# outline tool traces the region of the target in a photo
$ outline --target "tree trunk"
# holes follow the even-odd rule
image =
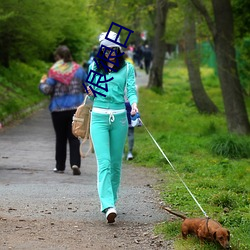
[[[233,27],[233,20],[232,9],[230,4],[230,0],[212,0],[213,8],[215,19],[215,26],[216,32],[214,36],[214,42],[216,55],[217,59],[218,69],[218,73],[221,85],[222,92],[226,116],[227,120],[228,128],[230,132],[234,132],[238,134],[246,134],[250,133],[250,126],[249,122],[242,89],[239,79],[237,68],[235,50],[234,46]]]
[[[211,100],[207,94],[202,83],[200,72],[200,58],[196,46],[196,32],[195,21],[194,17],[190,15],[193,9],[192,6],[187,6],[188,10],[191,10],[186,12],[185,23],[185,49],[186,61],[188,72],[190,85],[193,98],[197,108],[200,113],[206,113],[210,114],[219,112],[216,106]]]
[[[153,59],[152,66],[150,72],[148,87],[150,88],[152,87],[156,87],[162,89],[163,87],[163,83],[162,79],[163,73],[163,69],[165,57],[166,49],[165,42],[163,38],[165,33],[166,21],[167,14],[168,8],[168,1],[166,0],[157,0],[156,12],[155,21],[155,33],[153,49]]]
[[[234,44],[233,19],[232,8],[229,0],[212,0],[215,24],[213,21],[203,3],[199,0],[191,0],[194,5],[204,17],[211,32],[212,33],[218,68],[218,73],[221,86],[228,129],[231,132],[239,134],[250,134],[250,125],[244,99],[243,91],[240,84],[237,68]]]

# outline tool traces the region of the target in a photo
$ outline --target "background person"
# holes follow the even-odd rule
[[[125,102],[127,114],[128,124],[128,132],[127,136],[128,144],[128,150],[126,159],[128,160],[132,160],[133,158],[134,139],[134,128],[131,124],[131,106],[125,94]],[[126,61],[131,63],[134,67],[134,63],[132,59],[128,56],[127,51],[126,51],[124,56]],[[135,77],[136,75],[136,71],[134,68],[135,72]],[[137,84],[136,86],[136,91],[137,89]],[[137,95],[138,97],[138,93],[137,91]]]
[[[102,33],[99,38],[100,46],[105,45],[113,50],[107,50],[103,49],[100,53],[100,57],[104,56],[109,60],[100,62],[101,58],[97,58],[98,67],[95,62],[90,66],[89,71],[92,69],[106,76],[107,80],[113,77],[111,81],[108,82],[108,92],[93,85],[93,89],[107,96],[105,97],[98,94],[94,97],[91,118],[90,130],[96,156],[98,169],[97,178],[97,185],[101,206],[101,211],[106,214],[106,216],[108,223],[113,223],[117,215],[116,207],[115,207],[118,197],[118,190],[120,185],[122,161],[122,157],[128,129],[128,123],[126,113],[124,98],[124,91],[126,90],[128,99],[131,105],[131,114],[133,115],[138,112],[137,103],[137,97],[135,85],[135,74],[133,65],[126,63],[123,56],[114,57],[121,54],[121,50],[120,46],[104,38],[107,33]],[[110,30],[108,37],[109,38],[114,41],[118,35]],[[105,70],[103,64],[111,68],[108,73]],[[88,86],[89,95],[94,96],[94,94]],[[94,83],[97,83],[99,76],[94,77]],[[100,87],[105,87],[105,83],[98,83]],[[119,38],[116,42],[120,43]]]
[[[133,159],[133,155],[134,139],[134,127],[131,126],[131,115],[130,117],[131,111],[131,106],[129,102],[127,100],[125,103],[126,107],[128,123],[128,131],[127,135],[128,143],[128,151],[126,159],[128,160],[132,160]]]
[[[80,141],[72,133],[71,127],[72,123],[72,118],[77,108],[84,101],[84,89],[83,85],[87,76],[86,73],[80,65],[73,61],[70,51],[67,46],[59,46],[55,52],[55,58],[56,62],[50,69],[47,77],[42,78],[39,87],[42,93],[51,96],[49,107],[51,114],[54,129],[56,137],[56,150],[55,155],[56,165],[53,172],[59,173],[63,173],[66,167],[67,141],[69,141],[70,159],[70,165],[73,171],[73,175],[81,175],[80,169],[81,161],[79,150]]]
[[[147,44],[146,43],[145,48],[143,54],[144,59],[144,63],[146,75],[147,73],[148,75],[150,67],[152,59],[153,58],[151,50]]]

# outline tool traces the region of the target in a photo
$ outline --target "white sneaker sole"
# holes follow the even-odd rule
[[[55,167],[53,170],[53,172],[63,174],[64,172],[65,171],[59,170],[58,171]]]

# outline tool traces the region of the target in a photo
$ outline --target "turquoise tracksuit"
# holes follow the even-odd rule
[[[103,211],[107,208],[115,206],[118,196],[118,191],[120,183],[121,173],[122,157],[128,129],[128,124],[124,100],[124,92],[126,87],[127,97],[130,103],[137,103],[137,97],[135,81],[135,73],[133,65],[128,63],[117,72],[112,72],[106,75],[107,80],[112,77],[115,78],[107,83],[108,87],[108,92],[90,84],[93,89],[106,95],[106,97],[98,95],[94,98],[90,129],[91,137],[93,142],[97,163],[98,170],[97,177],[97,184],[98,192],[101,204],[101,211]],[[96,71],[96,66],[94,62],[89,68]],[[105,83],[98,83],[99,86],[104,87]],[[95,77],[94,83],[96,83],[98,77]]]

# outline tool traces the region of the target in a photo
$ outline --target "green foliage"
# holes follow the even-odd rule
[[[38,84],[42,74],[48,70],[48,65],[40,61],[34,61],[31,66],[18,62],[12,62],[8,71],[5,67],[0,67],[0,121],[2,122],[10,115],[19,116],[20,112],[39,103],[44,100],[44,96],[39,92],[38,88]]]
[[[250,142],[249,138],[246,138],[234,135],[220,135],[222,136],[217,137],[219,136],[214,137],[214,138],[211,143],[211,149],[214,154],[225,157],[238,159],[236,158],[250,158]]]
[[[241,84],[243,87],[245,92],[249,97],[250,95],[250,81],[249,83],[250,74],[250,35],[249,35],[243,39],[239,40],[238,42],[237,53],[238,51],[237,58],[238,67],[240,78]]]
[[[142,1],[127,0],[119,1],[115,0],[111,0],[107,2],[106,0],[93,0],[89,6],[91,7],[96,14],[96,18],[99,25],[102,29],[101,31],[106,31],[109,27],[112,21],[119,24],[134,31],[131,35],[129,39],[129,43],[139,43],[143,42],[140,38],[140,33],[145,30],[147,31],[148,39],[150,41],[152,41],[154,34],[154,27],[155,5],[155,1],[151,0],[140,0]],[[121,42],[125,37],[122,31],[121,36]]]
[[[71,50],[75,60],[83,60],[83,56],[88,54],[96,39],[95,29],[90,28],[95,26],[95,19],[90,15],[92,11],[87,11],[87,5],[89,1],[82,0],[78,1],[65,1],[61,0],[55,1],[36,0],[34,8],[34,1],[30,0],[23,1],[7,0],[0,1],[0,9],[4,18],[0,18],[0,64],[7,66],[12,59],[18,59],[24,62],[28,62],[39,59],[47,60],[51,59],[52,53],[59,44],[66,44]]]
[[[250,2],[247,0],[232,0],[232,6],[234,18],[235,30],[235,34],[237,38],[242,38],[248,35],[249,35],[250,17],[250,13],[247,11],[246,10],[250,8]]]
[[[166,241],[176,237],[176,235],[180,235],[181,222],[180,219],[177,223],[176,221],[172,223],[165,222],[161,223],[160,223],[156,226],[155,230],[154,230],[156,234],[163,233],[164,233]]]
[[[175,44],[182,39],[184,30],[184,15],[182,7],[184,7],[179,3],[179,4],[177,8],[171,8],[168,12],[168,14],[166,26],[165,40],[169,43],[171,44]]]
[[[236,201],[234,195],[233,195],[228,192],[221,192],[218,194],[214,194],[214,195],[211,199],[210,204],[214,206],[221,207],[222,209],[225,208],[233,209],[237,207]]]
[[[156,167],[161,171],[162,182],[158,184],[157,189],[161,191],[161,196],[165,204],[186,214],[190,217],[201,217],[202,213],[182,183],[180,177],[184,181],[208,215],[221,223],[230,230],[232,249],[243,250],[250,248],[246,235],[249,230],[249,188],[250,158],[241,158],[245,155],[240,153],[239,148],[243,151],[249,153],[249,137],[244,136],[229,135],[223,111],[223,104],[219,82],[212,69],[205,67],[200,68],[205,89],[222,112],[215,115],[202,115],[196,110],[189,87],[187,73],[183,61],[175,60],[168,62],[164,70],[164,92],[160,94],[145,88],[139,88],[139,94],[140,98],[139,105],[142,120],[173,166],[175,170],[171,167],[151,138],[144,127],[136,128],[135,133],[134,164],[139,166]],[[177,238],[180,234],[178,228],[180,220],[161,224],[157,228],[157,233],[162,232],[167,239],[175,239],[175,249],[201,249],[199,241],[194,237],[190,236],[190,242]],[[228,156],[214,155],[211,150],[211,145],[219,138],[232,139],[237,146],[237,158],[232,158]],[[203,249],[218,249],[214,243],[206,243]],[[250,105],[247,105],[249,113]]]

